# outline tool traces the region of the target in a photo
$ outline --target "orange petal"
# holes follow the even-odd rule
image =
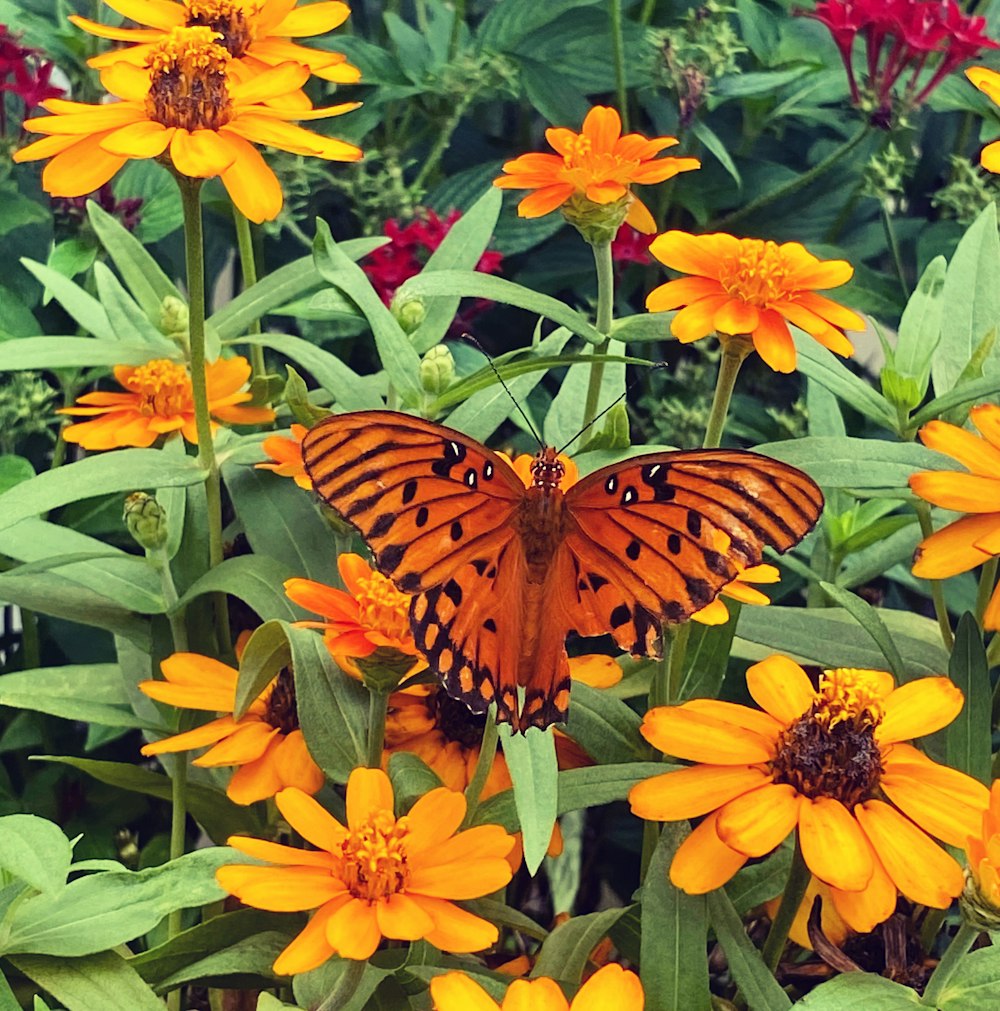
[[[745,302],[740,297],[732,297],[717,310],[713,323],[714,327],[717,331],[733,335],[750,335],[757,327],[760,320],[760,312],[758,308]]]
[[[304,839],[320,849],[331,852],[343,842],[348,830],[329,814],[320,804],[307,794],[297,788],[289,788],[279,792],[275,797],[278,809],[289,823]]]
[[[967,571],[990,560],[991,554],[977,545],[982,539],[994,537],[1000,530],[1000,511],[963,517],[937,531],[921,542],[916,551],[913,574],[924,579],[942,579]],[[918,475],[913,475],[910,480],[911,486]]]
[[[346,804],[348,826],[353,830],[358,829],[374,815],[379,812],[393,813],[394,801],[392,786],[388,776],[382,770],[359,767],[352,771],[348,780]]]
[[[226,839],[228,845],[253,858],[283,865],[296,866],[317,866],[331,868],[336,864],[331,854],[319,851],[301,849],[251,837],[235,835]]]
[[[787,325],[781,314],[771,309],[761,311],[759,323],[753,334],[754,347],[761,358],[773,371],[785,374],[794,371],[797,361],[795,346]]]
[[[141,750],[142,754],[148,756],[187,750],[215,743],[234,731],[237,725],[231,716],[225,716],[187,732],[165,738],[159,741],[145,745]]]
[[[691,303],[710,295],[719,295],[724,293],[718,281],[712,278],[700,277],[685,277],[669,281],[650,292],[645,303],[647,309],[652,312],[669,311]]]
[[[895,910],[897,901],[897,889],[875,853],[871,851],[874,871],[870,883],[860,892],[850,892],[832,888],[830,892],[833,903],[837,911],[852,930],[862,933],[869,933],[879,924],[888,919]],[[865,836],[865,843],[871,848]]]
[[[642,985],[636,973],[623,969],[619,964],[609,963],[601,968],[585,982],[572,1002],[571,1011],[608,1011],[613,1008],[617,1011],[643,1011],[644,1001],[644,993]]]
[[[429,943],[442,950],[457,953],[480,951],[496,943],[499,935],[498,928],[491,923],[467,911],[444,899],[421,897],[419,901],[423,910],[429,914],[434,921],[434,929],[425,936]]]
[[[560,206],[574,193],[573,185],[562,183],[542,187],[522,199],[518,206],[518,215],[524,218],[533,219],[551,212]]]
[[[430,992],[435,1011],[500,1011],[500,1007],[478,983],[462,972],[453,971],[431,978],[430,983]]]
[[[416,940],[424,937],[435,927],[432,918],[421,908],[420,904],[407,894],[395,893],[374,903],[379,931],[384,937],[401,940]]]
[[[757,735],[772,743],[772,749],[782,729],[782,725],[770,715],[740,704],[711,699],[694,699],[684,704],[684,710],[706,714],[726,723]]]
[[[430,791],[418,799],[407,814],[410,829],[407,838],[407,853],[411,856],[441,844],[458,830],[465,816],[467,805],[466,800],[462,793],[449,789],[439,788]]]
[[[646,713],[640,730],[647,740],[666,754],[692,761],[718,765],[748,765],[769,760],[774,754],[774,740],[754,730],[746,729],[730,717],[722,718],[715,713],[704,712],[699,706],[658,706]]]
[[[780,654],[775,654],[751,666],[746,673],[747,688],[754,701],[781,724],[787,726],[805,713],[815,701],[816,691],[802,667],[787,657]]]
[[[866,844],[857,821],[840,801],[829,797],[819,797],[814,799],[802,798],[799,821],[799,840],[804,861],[815,876],[833,887],[849,891],[859,891],[867,886],[874,872],[870,848]]]
[[[248,905],[271,911],[301,911],[315,908],[345,891],[344,883],[331,875],[329,868],[304,866],[284,866],[280,867],[237,865],[224,865],[216,871],[216,878],[220,886]]]
[[[257,150],[248,142],[230,133],[229,138],[237,152],[234,162],[221,174],[222,181],[234,204],[248,219],[258,224],[266,220],[273,220],[281,210],[283,199],[281,187],[276,177]]]
[[[927,677],[908,682],[895,690],[883,702],[884,716],[875,731],[875,739],[881,745],[918,738],[934,732],[950,724],[958,715],[964,704],[963,692],[947,677]]]
[[[726,845],[717,834],[718,812],[713,812],[702,821],[681,844],[674,855],[669,872],[670,882],[688,894],[704,894],[727,883],[747,861],[748,857]]]
[[[326,938],[326,930],[328,922],[335,912],[352,897],[346,892],[326,903],[317,911],[307,925],[282,952],[274,963],[273,970],[276,975],[295,975],[306,972],[323,964],[335,953]]]
[[[227,795],[234,803],[246,805],[273,797],[284,786],[272,760],[273,747],[269,749],[256,760],[245,763],[235,770],[226,788]]]
[[[379,928],[375,904],[356,898],[352,898],[335,911],[326,924],[326,939],[336,952],[344,958],[363,960],[370,958],[377,948],[382,936]]]
[[[947,471],[933,471],[913,474],[909,480],[911,489],[920,497],[943,508],[961,512],[976,513],[987,513],[996,512],[996,504],[1000,499],[1000,477],[985,477],[981,475]]]
[[[729,300],[729,295],[712,295],[694,302],[679,311],[671,322],[671,332],[681,343],[689,343],[709,335],[715,332],[714,322],[716,314]]]
[[[629,792],[628,798],[633,815],[647,820],[675,821],[703,815],[770,781],[771,777],[756,766],[722,766],[700,765],[655,776],[636,784]]]
[[[280,734],[280,730],[261,721],[255,719],[251,721],[241,720],[234,731],[196,760],[194,764],[203,767],[230,765],[239,765],[259,759],[263,755],[271,741]]]
[[[1000,448],[1000,407],[993,404],[981,404],[970,409],[969,415],[970,419],[982,435],[995,447]]]
[[[655,233],[657,229],[655,220],[646,205],[634,194],[626,216],[625,222],[642,234],[647,235]]]
[[[1000,477],[1000,451],[985,439],[957,426],[935,419],[922,427],[919,434],[921,441],[929,448],[952,457],[965,466],[973,473],[989,477]]]
[[[783,842],[793,830],[798,820],[799,795],[791,785],[768,783],[731,801],[718,812],[716,830],[721,841],[731,848],[749,857],[760,857],[770,852]]]

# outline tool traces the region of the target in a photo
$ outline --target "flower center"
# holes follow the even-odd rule
[[[284,734],[289,734],[298,729],[299,725],[297,714],[294,678],[290,669],[286,667],[279,674],[267,699],[264,721]]]
[[[789,270],[779,246],[771,240],[741,239],[740,250],[736,257],[724,259],[720,265],[719,281],[728,294],[741,298],[745,302],[760,307],[767,307],[771,302],[789,297],[786,277]]]
[[[372,901],[405,890],[409,874],[404,842],[409,832],[408,819],[404,817],[396,820],[391,812],[382,810],[375,813],[359,828],[351,832],[342,845],[342,879],[355,897]]]
[[[193,411],[193,400],[190,377],[184,367],[165,359],[151,361],[135,369],[124,382],[124,386],[140,396],[139,411],[147,416],[171,417]]]
[[[562,173],[564,180],[583,190],[594,182],[611,181],[627,184],[630,180],[630,173],[637,167],[638,162],[632,159],[627,160],[608,151],[595,151],[591,139],[584,135],[578,135],[570,144],[568,152],[563,156],[564,166]]]
[[[206,26],[222,38],[218,42],[235,59],[243,58],[255,38],[255,26],[253,18],[259,11],[260,3],[241,3],[230,0],[185,0],[188,11],[187,26]]]
[[[466,704],[454,698],[443,690],[438,690],[428,695],[427,704],[432,720],[447,741],[459,743],[463,749],[478,748],[481,742],[486,720],[485,714],[481,715],[474,714]]]
[[[218,33],[207,27],[188,28],[174,28],[162,43],[152,50],[147,64],[151,71],[150,86],[146,101],[146,110],[150,119],[167,127],[176,127],[188,130],[217,130],[232,118],[232,103],[228,93],[226,70],[230,55],[218,41]]]
[[[790,784],[800,793],[813,799],[823,796],[839,800],[849,809],[874,795],[882,773],[881,753],[873,735],[883,715],[878,684],[870,672],[850,669],[824,671],[813,707],[784,731],[779,740],[776,757],[770,763],[776,782]]]
[[[410,596],[399,591],[389,579],[373,571],[370,577],[361,577],[357,579],[360,590],[355,597],[359,608],[359,623],[369,628],[383,633],[386,637],[400,641],[404,640],[410,633],[409,614]]]

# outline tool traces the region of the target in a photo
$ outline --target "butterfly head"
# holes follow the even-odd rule
[[[550,446],[542,449],[537,453],[531,465],[532,486],[542,488],[549,492],[558,489],[566,474],[566,468],[564,462],[559,459],[556,449]]]

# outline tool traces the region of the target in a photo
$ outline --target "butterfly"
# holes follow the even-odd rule
[[[619,646],[635,655],[660,656],[661,625],[681,622],[710,602],[744,568],[760,563],[765,545],[783,552],[798,543],[815,524],[823,508],[823,494],[809,477],[793,467],[756,453],[721,449],[644,454],[594,471],[563,492],[559,487],[565,469],[553,447],[542,449],[531,464],[532,485],[526,486],[506,459],[457,430],[401,413],[375,410],[332,415],[315,425],[303,439],[303,462],[318,494],[359,531],[373,553],[376,567],[411,597],[410,621],[417,646],[441,676],[446,690],[480,714],[496,703],[497,720],[519,731],[566,720],[571,683],[564,639],[571,630],[588,637],[610,633]]]

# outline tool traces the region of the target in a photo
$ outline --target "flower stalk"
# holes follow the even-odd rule
[[[798,838],[796,837],[792,863],[779,908],[772,923],[762,950],[762,957],[768,969],[773,973],[776,969],[789,934],[792,924],[801,905],[812,876],[810,871],[804,860]]]
[[[950,651],[954,645],[954,635],[952,630],[942,587],[940,579],[928,579],[930,586],[934,609],[944,645]],[[925,540],[933,534],[933,526],[930,514],[930,505],[922,500],[914,503],[922,533]]]
[[[703,448],[719,448],[721,441],[735,384],[743,362],[753,349],[753,344],[745,336],[720,336],[722,347],[722,355],[712,404],[703,442]]]
[[[233,213],[244,291],[254,286],[258,281],[257,267],[250,220],[233,204]],[[253,343],[250,347],[250,357],[253,378],[262,378],[266,371],[263,347]],[[251,321],[247,328],[248,334],[261,334],[261,326],[259,318]]]
[[[939,998],[956,972],[961,961],[969,951],[981,931],[977,928],[963,922],[946,950],[928,982],[921,1002],[929,1007],[937,1007]]]
[[[369,703],[367,749],[367,767],[374,769],[380,769],[385,736],[385,728],[388,710],[389,692],[377,689],[369,685]]]
[[[596,327],[606,338],[594,351],[595,356],[604,356],[608,350],[613,319],[614,299],[614,272],[610,240],[592,245],[596,270],[598,291],[596,313]],[[583,419],[583,429],[587,428],[595,419],[597,415],[605,365],[604,361],[595,361],[591,366]]]

